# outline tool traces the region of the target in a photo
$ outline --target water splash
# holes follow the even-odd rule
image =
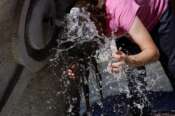
[[[62,90],[58,94],[66,95],[66,100],[69,105],[67,109],[68,115],[76,115],[72,110],[78,110],[73,106],[81,99],[81,109],[80,113],[82,113],[88,109],[86,105],[86,99],[82,99],[87,95],[82,94],[83,89],[79,83],[83,83],[85,86],[85,89],[87,84],[89,88],[89,97],[90,105],[96,102],[101,108],[105,107],[103,106],[101,94],[105,98],[109,96],[120,95],[121,93],[125,93],[128,99],[135,97],[136,93],[137,98],[141,98],[142,102],[134,102],[133,104],[142,111],[145,104],[144,103],[148,101],[145,96],[142,87],[145,86],[139,79],[141,73],[142,76],[142,72],[139,72],[139,70],[130,68],[126,65],[124,66],[124,70],[122,70],[118,73],[114,74],[110,72],[107,68],[108,63],[112,62],[111,54],[117,49],[113,47],[114,43],[115,36],[110,37],[110,38],[103,35],[99,35],[98,31],[95,24],[91,19],[91,15],[85,7],[79,8],[74,6],[70,11],[70,13],[66,15],[65,20],[65,24],[57,40],[58,45],[56,49],[56,53],[54,57],[50,60],[52,65],[53,70],[55,75],[59,79],[61,86]],[[66,71],[71,64],[75,64],[78,62],[79,69],[77,75],[81,77],[75,81],[70,80],[67,75]],[[77,94],[74,96],[67,95],[67,93]],[[133,84],[137,84],[137,88],[132,88]],[[94,58],[97,64],[94,67]],[[71,93],[74,91],[80,91],[76,93]],[[97,78],[100,74],[102,78]],[[116,112],[116,108],[114,106],[114,112]],[[96,68],[100,71],[97,73]],[[116,104],[119,106],[122,104]],[[131,90],[133,89],[137,92]],[[79,94],[81,96],[76,96]]]

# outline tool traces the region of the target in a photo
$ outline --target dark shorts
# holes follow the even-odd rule
[[[157,25],[153,30],[151,33],[152,37],[156,44],[159,49],[160,53],[160,61],[165,71],[168,76],[172,81],[170,82],[175,83],[175,12],[174,14],[171,7],[168,7],[164,14],[161,16],[160,21]]]

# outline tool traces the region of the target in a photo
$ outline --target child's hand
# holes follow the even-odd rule
[[[76,74],[75,74],[78,66],[77,65],[76,63],[72,64],[71,64],[67,70],[66,73],[69,77],[71,79],[75,79],[76,78]]]
[[[126,64],[127,55],[123,52],[119,50],[119,51],[116,52],[112,54],[112,58],[114,59],[114,62],[112,62],[110,68],[111,66],[110,70],[111,68],[111,72],[116,73],[117,73],[121,70],[123,69],[123,65]]]

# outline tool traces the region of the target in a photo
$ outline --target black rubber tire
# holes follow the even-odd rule
[[[19,26],[18,34],[17,38],[13,41],[14,50],[14,56],[18,63],[23,65],[31,71],[33,72],[37,72],[41,70],[48,62],[49,57],[51,53],[51,48],[52,48],[56,45],[56,41],[58,33],[58,28],[54,23],[56,16],[56,4],[59,8],[58,3],[60,3],[61,6],[64,1],[59,0],[57,0],[62,2],[55,3],[55,0],[25,0],[23,6],[20,19]],[[67,5],[59,7],[63,10],[66,9]],[[66,14],[64,13],[60,13],[60,15]],[[57,15],[59,15],[58,11],[57,10]],[[44,39],[46,40],[44,43]],[[64,16],[59,16],[62,17]]]

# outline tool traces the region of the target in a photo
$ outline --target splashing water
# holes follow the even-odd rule
[[[115,41],[113,40],[117,37],[113,36],[109,38],[103,35],[99,35],[98,31],[95,24],[91,19],[91,14],[87,11],[85,7],[79,8],[74,6],[70,11],[70,13],[66,15],[65,20],[65,25],[57,40],[58,45],[56,49],[56,53],[54,57],[50,60],[55,74],[59,79],[62,89],[59,93],[60,94],[66,95],[67,104],[69,104],[67,113],[70,115],[77,115],[72,111],[77,109],[73,108],[80,100],[81,111],[80,109],[80,114],[88,110],[87,101],[87,99],[84,99],[87,91],[89,94],[89,99],[90,105],[96,103],[103,108],[103,104],[101,100],[107,97],[116,95],[120,95],[121,93],[125,93],[128,99],[135,97],[141,99],[142,102],[136,100],[133,104],[142,111],[144,106],[147,101],[148,101],[146,97],[142,88],[144,85],[139,79],[140,75],[144,76],[143,72],[139,72],[139,70],[131,68],[126,65],[124,67],[119,73],[113,74],[107,69],[109,63],[113,61],[111,57],[112,52],[117,50],[114,46]],[[78,67],[77,74],[79,78],[74,81],[70,80],[67,75],[66,71],[70,66],[72,64],[77,64],[78,62]],[[137,84],[137,87],[133,87],[133,84]],[[116,108],[114,106],[114,112],[116,112]],[[66,94],[74,94],[73,96]],[[121,110],[117,108],[118,112]],[[83,83],[83,87],[82,87],[81,83]],[[95,58],[95,63],[93,62]],[[86,91],[84,93],[81,91]],[[74,91],[78,91],[77,93]]]

